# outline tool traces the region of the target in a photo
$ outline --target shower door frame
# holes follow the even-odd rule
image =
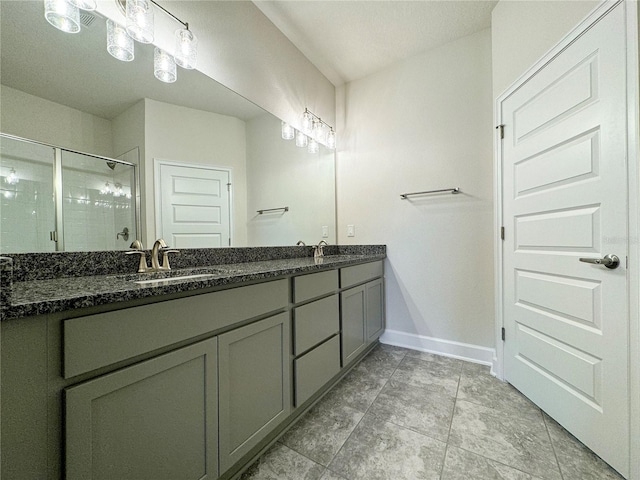
[[[55,244],[55,251],[64,251],[63,195],[62,182],[62,151],[82,155],[106,162],[111,162],[128,166],[133,167],[134,177],[131,196],[134,201],[134,205],[135,221],[137,236],[140,237],[141,231],[141,219],[140,215],[141,209],[140,184],[139,165],[126,161],[58,146],[43,142],[0,132],[0,138],[5,138],[52,148],[54,152],[52,177],[53,177],[54,206],[55,230],[50,233],[50,238]]]

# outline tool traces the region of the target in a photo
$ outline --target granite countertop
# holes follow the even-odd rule
[[[182,292],[192,292],[197,290],[254,281],[275,279],[281,277],[309,273],[384,259],[386,255],[382,252],[369,254],[327,255],[318,261],[311,257],[294,258],[211,265],[206,267],[179,269],[157,273],[100,275],[14,282],[10,302],[3,309],[3,319],[10,319],[115,303]],[[166,280],[159,283],[140,285],[134,281],[166,277]],[[174,278],[189,275],[207,275],[196,278],[186,279]]]

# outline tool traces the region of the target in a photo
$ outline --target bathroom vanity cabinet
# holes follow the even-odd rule
[[[365,355],[384,329],[382,260],[369,263],[216,290],[200,291],[126,303],[126,308],[95,307],[2,322],[2,472],[7,478],[126,479],[200,479],[233,478],[348,371],[355,361]]]

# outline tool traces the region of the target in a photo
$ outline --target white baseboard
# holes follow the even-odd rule
[[[425,352],[441,355],[475,363],[491,366],[492,373],[495,369],[494,364],[496,357],[495,349],[481,346],[452,341],[393,330],[386,330],[380,338],[381,343],[402,347]]]

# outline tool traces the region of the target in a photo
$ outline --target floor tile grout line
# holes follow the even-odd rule
[[[560,475],[561,479],[564,480],[564,475],[556,450],[551,434],[547,420],[543,411],[540,408],[542,418],[547,434],[556,462]]]
[[[462,375],[463,365],[462,365],[459,373],[457,386],[455,395],[454,400],[453,409],[451,414],[451,418],[449,422],[449,427],[447,435],[447,439],[445,443],[445,450],[443,459],[439,478],[442,480],[445,471],[445,467],[449,446],[449,442],[451,434],[451,430],[456,408]]]
[[[328,463],[327,469],[334,473],[335,473],[347,479],[345,480],[350,480],[341,473],[336,472],[329,467],[335,459],[340,453],[351,438],[353,434],[356,430],[379,395],[387,384],[393,374],[397,369],[397,365],[393,371],[385,381],[382,387],[373,400],[365,410],[362,417],[356,424],[354,428]],[[406,351],[405,354],[398,364],[399,365],[406,355]],[[350,376],[357,366],[349,372]]]

